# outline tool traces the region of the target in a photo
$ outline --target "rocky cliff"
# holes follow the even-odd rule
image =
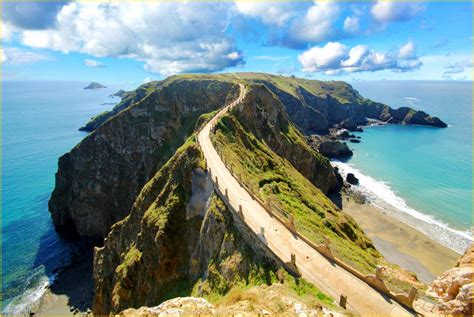
[[[256,244],[251,242],[238,231],[230,213],[223,203],[213,192],[213,188],[207,173],[203,171],[204,166],[199,149],[192,139],[182,147],[176,153],[144,187],[134,203],[129,216],[114,225],[106,239],[104,246],[95,250],[94,265],[94,276],[96,288],[93,308],[94,314],[101,314],[117,313],[127,308],[146,306],[156,306],[166,299],[193,294],[200,296],[225,294],[234,286],[240,283],[249,284],[271,284],[279,265],[263,252],[256,252]]]
[[[210,112],[225,104],[227,99],[234,99],[239,87],[230,81],[207,79],[196,81],[176,78],[167,81],[151,92],[138,102],[125,109],[103,124],[74,148],[59,159],[55,188],[49,202],[49,207],[55,227],[58,231],[69,234],[77,233],[84,238],[95,240],[99,243],[106,235],[113,224],[126,216],[142,187],[173,154],[177,149],[195,129],[197,119],[201,114]]]
[[[304,137],[295,127],[291,122],[284,106],[276,95],[271,92],[265,85],[259,84],[254,84],[249,86],[249,90],[243,102],[233,111],[240,123],[258,139],[264,140],[275,153],[289,161],[297,170],[325,193],[338,188],[337,180],[332,167],[327,159],[316,152],[309,146]]]
[[[298,126],[301,130],[308,134],[315,133],[327,133],[329,128],[337,126],[353,131],[359,125],[367,125],[367,118],[379,120],[392,123],[425,125],[437,127],[446,127],[447,125],[437,117],[432,117],[425,113],[406,107],[395,109],[383,104],[372,101],[363,97],[347,83],[339,81],[332,81],[328,82],[263,74],[243,73],[238,75],[253,83],[262,83],[275,93],[286,108],[290,117]]]
[[[439,300],[437,307],[438,312],[444,315],[454,315],[459,316],[461,315],[470,316],[474,315],[474,247],[470,246],[459,260],[455,267],[447,271],[435,281],[432,283],[431,290]]]

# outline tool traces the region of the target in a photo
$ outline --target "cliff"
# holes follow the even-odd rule
[[[48,203],[55,228],[60,232],[68,234],[78,234],[82,237],[96,241],[100,244],[112,225],[126,216],[142,187],[171,156],[194,130],[198,119],[201,114],[210,112],[220,107],[228,98],[232,99],[239,87],[229,81],[215,80],[210,79],[197,81],[176,79],[168,82],[159,89],[151,92],[145,97],[103,124],[74,148],[59,159],[55,188]]]
[[[470,246],[459,260],[455,267],[447,271],[435,281],[432,283],[431,290],[438,299],[438,303],[437,308],[438,312],[444,315],[455,315],[472,316],[474,313],[473,309],[474,305],[474,247]]]
[[[247,285],[270,285],[282,280],[295,284],[294,279],[279,269],[279,263],[246,233],[243,225],[237,224],[224,204],[213,192],[213,188],[207,173],[203,171],[204,163],[199,149],[191,137],[144,187],[134,203],[129,216],[114,225],[106,239],[104,246],[95,250],[94,263],[94,276],[96,288],[93,309],[94,314],[101,314],[117,313],[128,308],[138,308],[142,306],[155,306],[168,299],[178,296],[187,296],[191,295],[216,299],[226,294],[232,289],[236,291]],[[310,291],[319,296],[326,304],[332,301],[313,287],[305,286],[309,288],[301,293]],[[308,284],[300,280],[296,283]]]
[[[238,73],[239,77],[250,83],[260,83],[265,85],[278,97],[285,107],[291,119],[298,127],[302,131],[307,134],[316,133],[327,133],[330,127],[340,127],[353,130],[359,125],[367,125],[367,118],[379,120],[390,123],[424,125],[438,127],[447,127],[446,123],[436,117],[432,117],[424,112],[405,107],[395,109],[381,103],[375,102],[363,97],[347,83],[339,81],[322,81],[280,76],[261,73]],[[164,81],[145,84],[136,90],[125,94],[122,101],[111,111],[107,111],[91,119],[81,130],[92,131],[96,129],[105,121],[143,98],[152,91],[159,89],[169,81],[181,76],[173,76]],[[232,74],[223,74],[221,75],[210,75],[216,78],[236,79]]]

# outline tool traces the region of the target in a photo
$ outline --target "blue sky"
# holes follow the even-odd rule
[[[228,72],[257,71],[327,80],[472,80],[472,35],[472,3],[416,2],[338,2],[334,1],[294,2],[254,2],[246,1],[173,3],[152,1],[138,2],[116,2],[2,3],[2,75],[4,80],[17,79],[98,81],[111,84],[136,83],[162,78],[177,73],[200,72]]]

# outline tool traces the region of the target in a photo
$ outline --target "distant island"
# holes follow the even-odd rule
[[[101,84],[96,82],[93,82],[88,85],[89,86],[84,87],[84,89],[96,89],[107,88],[107,87]]]

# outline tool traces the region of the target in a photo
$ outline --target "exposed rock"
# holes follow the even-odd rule
[[[459,260],[455,267],[447,271],[436,280],[433,283],[430,289],[439,300],[437,307],[439,313],[443,314],[472,316],[474,312],[473,310],[474,304],[474,247],[471,245]]]
[[[121,89],[119,90],[113,94],[112,94],[108,97],[119,97],[121,98],[127,94],[127,92]]]
[[[346,181],[350,184],[354,185],[358,185],[359,183],[358,177],[357,179],[353,173],[348,173],[346,176]]]
[[[304,136],[297,130],[293,127],[290,127],[291,123],[290,119],[283,105],[267,87],[263,85],[252,85],[243,102],[235,110],[240,122],[247,128],[254,133],[257,138],[265,140],[273,151],[290,161],[299,172],[306,177],[317,187],[326,193],[337,188],[337,181],[332,168],[328,160],[315,151],[305,142],[300,142],[299,140],[305,141]],[[291,128],[293,133],[298,133],[299,137],[293,136],[289,132]]]
[[[96,82],[93,82],[88,85],[89,86],[84,87],[84,89],[98,89],[107,88],[107,87],[103,85]]]
[[[164,302],[156,307],[142,307],[138,309],[129,308],[121,312],[119,315],[128,316],[152,316],[183,315],[187,316],[206,315],[215,315],[216,311],[215,306],[209,303],[204,298],[186,297],[178,297]]]
[[[142,187],[174,153],[194,130],[200,114],[211,112],[224,104],[228,98],[235,98],[234,94],[238,92],[238,86],[230,82],[211,80],[194,81],[177,79],[160,88],[106,122],[69,152],[59,159],[55,188],[49,202],[49,207],[55,227],[60,232],[67,234],[77,233],[84,238],[91,239],[100,244],[112,225],[126,216]]]
[[[352,156],[353,154],[352,150],[350,150],[346,143],[338,141],[324,141],[319,144],[319,148],[318,149],[320,153],[329,158],[344,158]]]
[[[362,142],[358,139],[349,139],[349,142],[354,143],[359,143]]]

